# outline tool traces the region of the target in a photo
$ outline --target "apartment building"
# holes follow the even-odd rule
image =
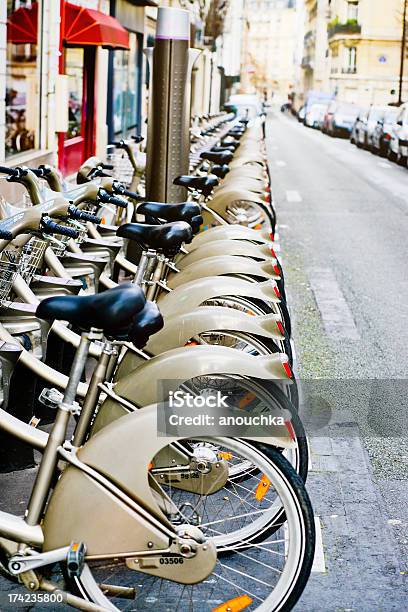
[[[244,33],[242,71],[241,81],[246,88],[251,87],[260,92],[266,91],[269,98],[273,93],[277,99],[286,100],[289,93],[293,92],[295,78],[296,18],[295,3],[291,0],[246,0],[244,8]]]
[[[327,54],[328,44],[327,21],[329,13],[329,0],[304,0],[304,14],[305,22],[303,38],[303,55],[301,63],[303,74],[303,79],[301,95],[302,99],[307,95],[307,92],[313,90],[323,92],[327,92],[328,81],[327,80]]]
[[[332,0],[329,2],[328,43],[329,86],[331,91],[340,99],[365,105],[374,104],[386,104],[397,101],[398,97],[401,51],[403,0],[363,0]],[[406,100],[408,80],[405,71],[404,97]]]

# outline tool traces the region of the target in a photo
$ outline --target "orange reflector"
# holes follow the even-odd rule
[[[265,476],[267,475],[263,475],[256,489],[255,493],[255,497],[257,501],[262,501],[262,500],[268,491],[271,485],[271,481]]]
[[[151,461],[148,465],[148,471],[152,470],[153,468],[153,464]]]
[[[212,612],[240,612],[248,607],[253,601],[248,595],[243,595],[236,598],[232,599],[217,607],[212,610]]]
[[[257,224],[253,229],[258,230],[262,229],[262,225],[261,224]]]
[[[232,459],[233,457],[232,453],[226,452],[221,452],[221,450],[218,454],[219,458],[222,459],[227,460],[227,461]]]
[[[190,341],[185,344],[185,347],[196,346],[198,346],[198,342],[194,341]]]
[[[106,224],[106,220],[105,217],[102,217],[100,221],[100,224]]]
[[[256,395],[253,393],[249,392],[239,400],[238,408],[243,409],[256,399]]]

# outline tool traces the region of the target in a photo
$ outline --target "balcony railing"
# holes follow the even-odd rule
[[[348,66],[350,67],[342,68],[342,73],[345,74],[356,74],[357,72],[357,67],[355,66]]]
[[[357,35],[361,34],[361,25],[357,23],[345,23],[343,24],[340,23],[332,25],[328,28],[328,37],[331,38],[338,34],[353,35]]]

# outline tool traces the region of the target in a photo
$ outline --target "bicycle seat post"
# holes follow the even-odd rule
[[[58,449],[66,441],[67,428],[71,414],[74,410],[76,393],[86,364],[91,341],[102,340],[103,335],[101,330],[91,328],[90,332],[84,332],[81,336],[81,340],[76,352],[71,369],[66,389],[62,401],[58,407],[56,417],[45,448],[32,491],[25,517],[26,522],[30,525],[38,524],[45,506],[55,471],[58,459]]]
[[[141,287],[146,279],[151,268],[151,261],[155,259],[156,255],[155,251],[149,250],[142,252],[138,265],[136,274],[133,280],[133,283]]]

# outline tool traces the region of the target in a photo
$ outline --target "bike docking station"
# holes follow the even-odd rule
[[[158,13],[154,48],[146,49],[151,75],[148,125],[146,189],[148,199],[153,201],[173,203],[186,201],[186,188],[173,184],[174,177],[189,174],[191,91],[191,71],[201,51],[190,48],[190,15],[187,10],[171,8],[159,8]]]

